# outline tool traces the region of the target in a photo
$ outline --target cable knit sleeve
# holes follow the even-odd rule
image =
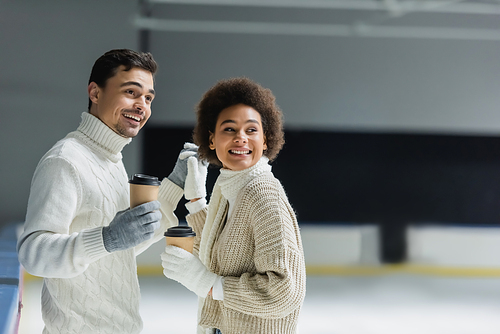
[[[81,204],[78,199],[83,198],[81,181],[76,170],[71,163],[62,158],[53,157],[43,160],[38,166],[33,178],[24,228],[24,233],[20,236],[17,247],[20,261],[24,268],[31,274],[38,276],[64,278],[77,276],[87,269],[89,264],[108,254],[104,247],[102,239],[102,227],[95,227],[70,234],[70,226]]]
[[[183,195],[183,189],[176,185],[167,178],[164,178],[162,182],[159,190],[158,199],[161,205],[162,219],[162,228],[164,227],[168,228],[174,226],[178,224],[178,220],[174,213],[177,206]]]
[[[254,261],[256,272],[243,273],[240,277],[224,277],[224,306],[242,313],[263,318],[273,319],[282,318],[300,307],[305,296],[305,266],[301,242],[298,227],[294,213],[279,182],[264,182],[257,187],[247,199],[249,203],[248,207],[254,242]]]

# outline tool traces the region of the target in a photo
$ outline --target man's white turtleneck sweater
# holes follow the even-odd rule
[[[129,208],[129,193],[128,178],[122,160],[121,150],[131,140],[120,136],[91,114],[85,111],[79,128],[57,143],[43,156],[36,169],[32,182],[24,230],[18,241],[19,260],[26,270],[33,275],[44,277],[42,292],[42,314],[45,324],[44,333],[141,333],[142,321],[139,314],[140,293],[137,275],[136,256],[152,244],[163,237],[163,232],[170,226],[178,223],[173,211],[183,194],[183,190],[165,178],[160,187],[159,199],[163,216],[160,229],[155,230],[155,237],[129,250],[107,253],[102,238],[102,228],[110,223],[117,212]]]

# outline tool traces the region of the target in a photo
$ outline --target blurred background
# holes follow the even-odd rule
[[[281,180],[299,217],[308,269],[308,293],[301,322],[302,333],[498,333],[500,258],[500,112],[500,1],[399,0],[146,0],[68,1],[0,0],[0,99],[2,106],[0,141],[0,226],[6,229],[23,225],[31,178],[39,160],[52,145],[78,126],[81,113],[87,110],[86,86],[94,60],[112,48],[128,48],[151,52],[160,66],[155,85],[157,92],[150,121],[123,153],[127,173],[145,172],[161,177],[169,174],[183,142],[189,140],[195,119],[194,108],[204,92],[220,79],[244,75],[273,90],[285,117],[286,145],[273,165],[274,174]],[[158,259],[163,245],[156,245],[138,258],[145,318],[145,333],[156,333],[154,318],[163,312],[163,300],[183,289],[162,278]],[[24,289],[21,329],[28,333],[40,332],[39,327],[28,328],[22,318],[40,319],[39,292],[41,281],[28,275],[21,275],[20,291]],[[3,244],[12,248],[12,232],[5,232]],[[218,172],[211,169],[209,179],[213,181]]]

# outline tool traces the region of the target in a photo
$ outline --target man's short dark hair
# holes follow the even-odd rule
[[[115,49],[107,52],[97,59],[93,66],[88,84],[95,82],[100,87],[105,87],[107,80],[117,74],[119,66],[124,66],[124,70],[128,71],[133,68],[139,68],[148,71],[154,76],[157,70],[158,66],[150,53],[137,52],[129,49]],[[92,103],[90,99],[89,100],[88,109],[90,110]]]

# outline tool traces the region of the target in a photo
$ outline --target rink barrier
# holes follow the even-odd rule
[[[430,276],[459,277],[500,277],[500,268],[459,267],[447,267],[427,265],[401,264],[384,264],[377,266],[359,266],[355,265],[343,266],[334,266],[306,265],[306,272],[308,276],[371,276],[397,274],[406,274]],[[142,266],[138,267],[138,275],[143,276],[163,276],[161,264],[157,266]]]
[[[500,229],[491,227],[484,228],[476,226],[448,225],[439,227],[438,231],[447,233],[449,241],[445,244],[439,243],[437,248],[429,247],[429,242],[435,239],[427,238],[426,244],[422,244],[422,237],[416,238],[415,231],[422,232],[430,231],[435,233],[437,227],[421,224],[408,230],[410,232],[408,238],[410,249],[407,261],[395,264],[382,263],[377,259],[378,247],[378,233],[373,225],[335,224],[302,224],[301,228],[306,264],[307,275],[326,275],[339,276],[343,275],[358,276],[366,276],[400,274],[459,277],[500,277],[500,262],[485,261],[484,249],[487,245],[491,245],[485,250],[493,255],[499,252],[494,246],[500,242]],[[162,276],[162,269],[160,259],[160,255],[164,248],[164,242],[158,242],[137,257],[138,274],[142,276]],[[435,248],[442,252],[446,250],[457,254],[457,248],[463,248],[470,253],[475,249],[474,258],[480,257],[482,261],[462,261],[446,259],[439,261],[436,254],[421,253],[422,248],[429,250]],[[25,273],[25,281],[35,278]],[[457,236],[457,230],[462,234]],[[458,257],[464,258],[463,254]]]
[[[17,333],[19,325],[22,295],[22,284],[23,279],[21,267],[19,263],[16,250],[17,234],[18,224],[10,224],[0,229],[0,334],[10,334]]]
[[[461,267],[450,267],[427,265],[403,264],[385,264],[380,266],[306,266],[307,275],[320,276],[328,275],[337,276],[371,276],[397,274],[406,274],[428,276],[459,277],[500,277],[500,268]]]
[[[457,267],[447,267],[427,265],[399,264],[386,264],[378,266],[320,266],[316,265],[306,266],[306,271],[308,276],[379,276],[395,274],[401,274],[444,277],[485,278],[491,278],[500,277],[500,268]],[[138,275],[152,277],[159,276],[163,276],[163,269],[161,265],[155,266],[142,266],[138,267]],[[25,272],[24,277],[25,282],[41,279],[41,277],[33,276]]]

